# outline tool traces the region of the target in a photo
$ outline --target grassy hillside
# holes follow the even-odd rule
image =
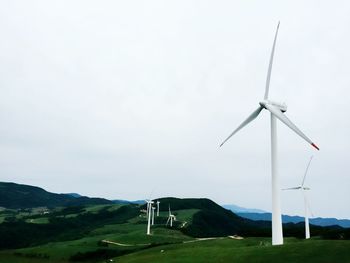
[[[0,182],[0,207],[3,207],[13,209],[40,207],[74,206],[91,204],[111,204],[112,202],[108,200],[100,198],[76,197],[70,195],[62,194],[57,194],[48,192],[41,188],[33,186],[11,183]]]
[[[184,234],[195,237],[209,237],[230,235],[261,236],[270,236],[270,223],[262,221],[258,222],[240,217],[235,214],[231,211],[226,209],[209,199],[203,198],[198,199],[192,198],[178,199],[180,198],[162,198],[156,200],[159,200],[161,205],[159,210],[162,211],[167,212],[170,204],[172,213],[176,215],[178,210],[186,210],[195,209],[195,212],[191,215],[191,219],[187,223],[181,230]],[[147,208],[144,204],[143,209]]]
[[[147,219],[140,205],[122,205],[118,204],[85,206],[58,208],[51,210],[49,214],[43,214],[39,212],[30,213],[14,210],[6,210],[2,212],[12,215],[11,220],[7,218],[0,226],[0,262],[12,263],[21,262],[31,262],[35,263],[48,262],[60,263],[67,262],[107,262],[111,259],[115,262],[235,262],[299,262],[302,257],[304,262],[350,262],[348,250],[350,246],[349,241],[341,240],[321,240],[317,237],[307,241],[302,239],[286,238],[286,245],[282,247],[272,247],[270,238],[271,230],[266,226],[266,222],[253,222],[257,225],[251,225],[238,216],[207,199],[179,199],[161,199],[161,209],[160,216],[155,218],[155,224],[151,229],[151,236],[146,235]],[[343,229],[326,229],[320,228],[332,238],[349,238],[349,233],[342,233]],[[166,227],[165,223],[168,215],[168,202],[171,202],[172,212],[178,218],[173,228]],[[303,232],[302,225],[289,224],[284,226],[284,231],[294,234]],[[269,237],[248,237],[253,233],[257,233],[257,229],[267,229],[265,234]],[[248,234],[242,234],[244,240],[237,240],[226,237],[229,234],[244,233],[245,230]],[[337,261],[330,261],[331,257]]]

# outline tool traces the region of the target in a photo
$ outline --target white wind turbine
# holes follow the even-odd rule
[[[274,53],[279,26],[279,23],[278,23],[272,48],[267,75],[264,99],[263,101],[259,102],[259,107],[230,134],[223,142],[220,147],[237,132],[257,117],[264,108],[269,111],[271,115],[271,164],[272,186],[272,245],[278,245],[283,244],[282,222],[281,218],[280,197],[279,177],[277,171],[277,139],[276,118],[278,119],[318,150],[320,149],[296,126],[288,119],[284,113],[288,109],[285,103],[280,103],[272,101],[268,99],[269,91],[269,87]]]
[[[299,190],[302,192],[304,200],[305,218],[305,239],[309,239],[310,237],[309,218],[309,211],[311,214],[311,211],[308,200],[307,201],[306,193],[303,191],[310,190],[310,188],[304,186],[305,180],[310,164],[312,160],[313,156],[311,156],[306,169],[304,175],[301,185],[297,187],[293,187],[284,189],[282,190]]]
[[[147,235],[150,235],[150,231],[151,219],[151,209],[153,203],[155,203],[151,200],[146,200],[147,204],[147,212],[146,214],[148,219],[147,230]]]
[[[157,218],[159,215],[159,207],[160,201],[155,202],[157,203]]]
[[[166,227],[169,223],[170,221],[170,227],[172,227],[173,223],[173,221],[176,221],[176,219],[175,215],[171,214],[170,205],[169,206],[169,215],[166,223]]]

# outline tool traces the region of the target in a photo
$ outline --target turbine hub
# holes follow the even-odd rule
[[[265,104],[266,106],[267,104],[272,105],[278,108],[283,112],[286,112],[287,111],[287,107],[286,103],[282,103],[269,100],[264,100],[258,103],[264,108],[266,108]]]

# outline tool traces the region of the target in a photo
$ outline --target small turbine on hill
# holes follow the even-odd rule
[[[311,210],[307,198],[305,191],[310,190],[310,188],[304,186],[305,180],[310,164],[312,160],[313,156],[311,156],[311,157],[306,168],[303,179],[301,185],[297,187],[293,187],[284,189],[282,190],[300,190],[303,195],[304,200],[305,218],[305,239],[309,239],[310,237],[309,217],[309,211],[311,214]]]
[[[155,207],[152,206],[151,209],[152,207],[152,225],[154,225],[154,217],[155,211]]]
[[[169,215],[166,223],[166,227],[170,222],[170,227],[174,226],[173,225],[173,221],[176,221],[176,219],[175,215],[172,214],[170,208],[170,204],[169,207]]]
[[[259,102],[259,107],[245,120],[221,143],[220,147],[235,134],[241,129],[255,119],[263,109],[269,110],[271,117],[271,164],[272,186],[272,245],[278,245],[283,244],[283,239],[282,224],[280,202],[280,194],[279,179],[277,167],[277,137],[276,118],[278,119],[315,148],[319,151],[319,149],[299,128],[290,121],[284,113],[286,112],[287,108],[286,104],[272,101],[268,99],[269,91],[269,87],[274,53],[279,26],[279,23],[278,23],[272,48],[267,75],[264,99]]]
[[[159,215],[159,207],[160,201],[155,202],[157,203],[157,218]]]

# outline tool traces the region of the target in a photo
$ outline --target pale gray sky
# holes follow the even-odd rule
[[[277,21],[281,21],[270,88],[271,99],[286,102],[288,106],[287,116],[322,148],[319,153],[279,122],[278,131],[281,187],[291,187],[299,184],[310,156],[315,155],[306,182],[312,189],[309,195],[314,216],[350,218],[350,182],[349,178],[350,164],[348,155],[350,127],[349,109],[350,67],[350,4],[345,1],[101,1],[1,1],[0,16],[0,180],[36,185],[54,192],[77,192],[84,195],[110,198],[139,199],[148,197],[154,188],[153,196],[208,197],[219,203],[234,204],[267,210],[271,208],[269,115],[265,110],[258,119],[236,135],[222,148],[218,148],[219,143],[254,110],[263,96],[268,61]],[[290,214],[303,214],[303,205],[300,193],[282,192],[282,212]]]

